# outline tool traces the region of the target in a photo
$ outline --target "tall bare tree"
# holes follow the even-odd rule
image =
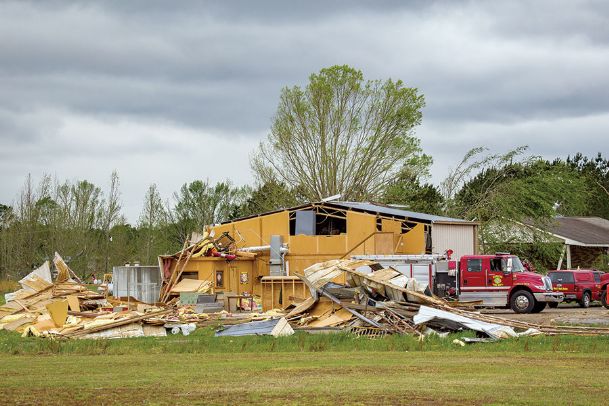
[[[116,170],[112,172],[109,191],[108,192],[108,196],[103,207],[103,215],[101,216],[102,224],[102,229],[105,239],[105,272],[108,272],[109,268],[109,258],[110,254],[109,249],[110,239],[111,241],[110,231],[112,227],[120,222],[125,222],[121,215],[120,189],[119,191],[120,184],[118,175]]]
[[[252,168],[262,183],[273,182],[285,183],[287,187],[298,190],[306,199],[316,200],[335,194],[341,194],[343,198],[356,200],[379,197],[384,188],[405,165],[417,165],[424,161],[415,159],[421,152],[418,139],[414,137],[414,128],[421,123],[424,98],[416,88],[406,87],[402,81],[365,81],[362,72],[347,66],[332,66],[310,76],[308,85],[303,89],[298,86],[283,89],[271,130],[266,142],[261,143],[251,162]]]
[[[142,261],[147,264],[152,264],[155,256],[160,252],[153,252],[153,248],[159,247],[159,240],[163,238],[163,232],[162,228],[166,225],[168,219],[166,210],[158,190],[156,184],[151,184],[148,189],[145,195],[143,208],[138,223],[139,229],[144,242],[143,252],[141,250],[143,256]]]

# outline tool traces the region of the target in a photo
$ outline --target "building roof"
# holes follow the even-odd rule
[[[472,224],[472,222],[466,220],[428,214],[409,211],[399,207],[379,204],[377,203],[352,202],[340,201],[331,201],[326,203],[330,205],[359,210],[371,213],[377,213],[386,215],[403,217],[414,220],[419,220],[432,223],[457,223]]]
[[[236,221],[277,213],[286,210],[290,211],[301,210],[306,210],[318,206],[334,207],[334,208],[351,210],[384,215],[402,217],[416,222],[429,223],[457,223],[465,225],[476,225],[478,223],[460,219],[421,213],[405,210],[397,206],[390,206],[377,203],[361,202],[335,201],[329,201],[325,202],[313,202],[289,208],[282,209],[235,219],[221,223],[224,224]]]
[[[595,246],[609,246],[609,220],[597,217],[556,217],[554,223],[547,227],[547,231],[565,240],[567,244],[572,245]]]

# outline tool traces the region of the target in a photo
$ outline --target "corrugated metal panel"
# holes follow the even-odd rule
[[[113,294],[115,298],[129,296],[146,303],[154,303],[158,301],[161,283],[161,275],[159,267],[153,266],[119,266],[113,268]]]
[[[476,226],[472,225],[454,225],[434,224],[432,227],[432,252],[435,253],[441,254],[450,249],[454,251],[453,257],[458,258],[467,254],[475,254],[475,230]]]
[[[368,212],[379,213],[387,215],[392,215],[410,218],[413,220],[419,220],[433,222],[439,221],[450,222],[468,222],[465,220],[452,218],[427,214],[414,212],[390,206],[384,206],[376,204],[359,202],[332,201],[322,204],[338,206],[345,208],[352,208]]]

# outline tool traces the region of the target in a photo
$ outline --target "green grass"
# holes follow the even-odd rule
[[[504,353],[430,351],[426,352],[328,352],[318,353],[140,354],[97,356],[14,356],[0,355],[2,387],[0,397],[2,404],[24,403],[67,404],[191,404],[195,403],[228,404],[260,403],[279,404],[391,404],[405,403],[426,404],[526,404],[601,404],[607,393],[606,384],[609,380],[608,354]]]
[[[5,302],[4,298],[4,294],[18,290],[20,286],[17,282],[10,280],[4,279],[0,279],[0,305],[3,305]]]
[[[359,338],[349,334],[313,335],[302,333],[277,339],[268,336],[229,337],[215,338],[213,328],[200,328],[189,336],[175,335],[160,338],[152,337],[112,340],[54,340],[31,337],[23,339],[17,334],[0,330],[0,354],[17,355],[107,355],[183,353],[197,354],[214,353],[271,353],[318,352],[402,352],[406,351],[415,352],[441,351],[448,352],[477,352],[490,353],[513,352],[552,352],[605,353],[609,355],[609,337],[548,336],[530,337],[506,340],[494,343],[475,344],[461,347],[452,343],[452,339],[474,335],[470,332],[453,334],[447,338],[429,337],[423,341],[411,336],[401,336],[395,335],[373,340]]]
[[[314,335],[299,333],[289,337],[213,337],[213,329],[205,327],[186,337],[179,335],[162,338],[140,338],[116,340],[81,340],[59,341],[35,338],[22,339],[17,334],[0,331],[0,404],[26,403],[73,404],[186,404],[199,403],[226,404],[251,403],[290,404],[381,404],[414,403],[482,404],[494,403],[601,404],[606,397],[609,378],[609,337],[530,337],[462,347],[452,344],[452,340],[467,334],[457,334],[445,339],[434,337],[421,342],[412,337],[390,336],[375,340],[354,337],[348,334]]]

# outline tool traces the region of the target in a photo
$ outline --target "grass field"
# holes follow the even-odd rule
[[[101,341],[86,340],[61,342],[30,338],[24,340],[12,333],[0,332],[0,404],[24,403],[81,404],[183,404],[203,403],[222,404],[255,403],[286,404],[395,404],[399,403],[434,404],[541,403],[552,404],[602,404],[606,397],[609,374],[609,337],[538,337],[462,347],[453,345],[450,339],[430,339],[422,343],[413,338],[393,336],[378,340],[368,340],[345,335],[320,336],[301,334],[278,339],[263,337],[214,338],[212,329],[200,329],[188,337],[179,336]]]

